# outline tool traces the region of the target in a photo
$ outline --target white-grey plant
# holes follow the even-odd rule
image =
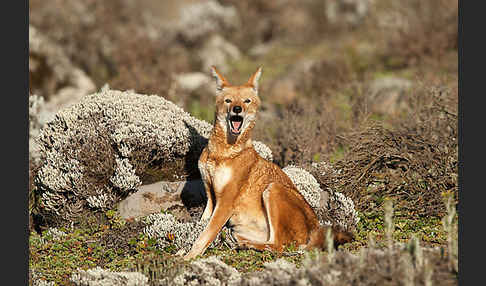
[[[273,161],[273,157],[271,149],[263,143],[259,141],[252,141],[255,151],[263,158],[269,161]]]
[[[320,207],[320,200],[322,191],[319,184],[312,174],[301,168],[293,165],[288,165],[282,169],[292,181],[299,191],[304,197],[311,207],[315,209]]]
[[[299,280],[299,285],[311,285],[309,280],[301,277],[305,279],[299,279],[297,274],[299,270],[296,265],[284,259],[280,258],[274,261],[264,263],[264,270],[261,272],[250,273],[244,277],[243,285],[296,285],[293,283],[295,280]]]
[[[48,281],[40,279],[36,279],[35,281],[34,279],[32,286],[54,286],[57,284],[53,281]]]
[[[336,223],[340,225],[343,229],[347,229],[351,228],[356,227],[360,219],[359,215],[351,198],[347,197],[343,194],[339,192],[335,191],[330,191],[329,203],[330,207],[333,211],[334,218]]]
[[[316,212],[324,211],[328,212],[332,212],[334,223],[345,229],[351,229],[355,227],[359,221],[359,216],[353,201],[342,193],[329,190],[327,192],[322,190],[319,184],[312,174],[302,168],[292,165],[284,167],[283,169],[306,200]],[[322,201],[321,196],[327,195],[329,192],[329,199],[326,205],[321,205]],[[323,225],[331,225],[334,224],[327,220],[322,220],[319,222]],[[330,172],[334,169],[329,165],[328,168]]]
[[[41,198],[40,203],[43,208],[57,215],[61,215],[60,213],[60,209],[62,205],[62,204],[66,202],[66,198],[60,194],[52,192],[46,192],[41,195]]]
[[[42,273],[34,269],[29,268],[30,277],[32,281],[32,286],[54,286],[56,285],[54,281],[48,281],[43,278],[40,278],[43,276]]]
[[[144,220],[147,225],[143,230],[143,233],[147,235],[149,238],[153,238],[157,240],[159,246],[164,247],[173,244],[177,246],[179,250],[182,250],[187,253],[194,243],[199,235],[204,229],[207,223],[207,221],[188,222],[182,223],[178,221],[172,214],[166,213],[157,213],[146,216]],[[221,231],[214,241],[210,245],[209,247],[214,247],[221,243]],[[172,237],[174,239],[168,239],[168,237]]]
[[[453,222],[456,215],[456,211],[455,207],[453,203],[453,197],[452,193],[445,193],[444,201],[446,208],[447,213],[442,219],[442,223],[443,227],[447,234],[448,250],[449,268],[454,271],[458,273],[458,232],[457,225]]]
[[[149,285],[149,281],[147,277],[141,273],[137,272],[114,272],[109,270],[103,269],[100,267],[90,269],[86,270],[79,269],[71,275],[70,280],[74,285],[81,286],[140,286]]]
[[[422,247],[421,248],[419,240],[416,235],[417,234],[413,234],[409,241],[409,246],[411,249],[411,254],[417,268],[421,268],[424,264],[424,259]]]
[[[52,227],[48,229],[45,235],[45,237],[50,237],[54,240],[59,240],[66,236],[67,234],[64,232],[60,230],[55,227]]]
[[[91,208],[96,209],[107,210],[105,209],[109,208],[111,202],[113,202],[114,198],[111,194],[107,193],[99,193],[101,194],[90,196],[86,199],[86,200]]]
[[[170,282],[166,279],[161,281],[161,285],[174,285],[178,286],[191,285],[197,286],[198,285],[222,285],[233,286],[240,285],[242,278],[240,273],[234,268],[221,261],[220,257],[214,256],[210,256],[210,257],[193,261],[178,275]]]
[[[432,282],[433,268],[431,264],[427,258],[425,258],[424,261],[423,269],[424,281],[425,286],[432,286],[433,284]]]
[[[393,203],[391,199],[386,199],[384,205],[384,215],[385,233],[387,244],[389,249],[392,247],[393,241],[394,224],[393,221]]]
[[[413,286],[415,285],[414,281],[416,273],[416,269],[413,264],[410,260],[410,255],[404,254],[399,257],[399,262],[401,269],[402,267],[403,275],[403,282],[404,286]]]
[[[125,192],[135,189],[142,185],[140,178],[135,174],[135,169],[127,158],[116,158],[115,163],[116,161],[115,170],[113,175],[110,179],[110,182],[116,187]]]
[[[330,264],[332,264],[334,261],[335,256],[334,245],[334,241],[332,237],[331,230],[329,227],[326,232],[326,243],[327,243],[326,247],[327,253],[328,253],[327,258]]]

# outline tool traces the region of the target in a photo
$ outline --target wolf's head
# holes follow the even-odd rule
[[[232,85],[212,66],[212,73],[216,80],[216,117],[215,115],[216,124],[220,125],[231,141],[236,141],[237,138],[248,132],[253,128],[258,108],[260,104],[260,100],[258,94],[258,81],[262,72],[262,66],[251,76],[246,84],[235,86]]]

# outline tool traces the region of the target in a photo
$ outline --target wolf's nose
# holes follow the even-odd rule
[[[233,108],[233,112],[236,113],[240,113],[242,111],[242,107],[240,106],[234,106]]]

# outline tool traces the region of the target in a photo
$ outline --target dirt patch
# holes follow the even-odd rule
[[[100,238],[99,244],[105,249],[110,249],[123,250],[126,255],[132,254],[132,255],[136,253],[134,246],[129,242],[133,239],[137,239],[143,232],[145,225],[142,221],[127,221],[125,225],[121,228],[113,228],[106,232],[107,233]]]

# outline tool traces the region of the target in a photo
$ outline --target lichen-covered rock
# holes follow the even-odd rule
[[[78,286],[138,286],[149,285],[148,278],[144,275],[138,272],[113,272],[108,270],[102,269],[100,266],[95,268],[86,270],[79,269],[77,272],[73,273],[70,279],[71,282]]]
[[[100,92],[83,97],[79,102],[58,112],[53,119],[42,128],[38,138],[39,151],[44,159],[34,180],[40,200],[40,207],[45,217],[55,217],[70,220],[81,215],[85,210],[96,209],[106,210],[142,185],[164,180],[175,180],[196,178],[200,176],[197,166],[197,161],[202,150],[207,143],[212,128],[211,124],[195,118],[171,102],[155,95],[150,96],[127,91],[116,91],[105,87]],[[271,159],[271,152],[256,141],[257,151],[262,150],[264,158]]]

